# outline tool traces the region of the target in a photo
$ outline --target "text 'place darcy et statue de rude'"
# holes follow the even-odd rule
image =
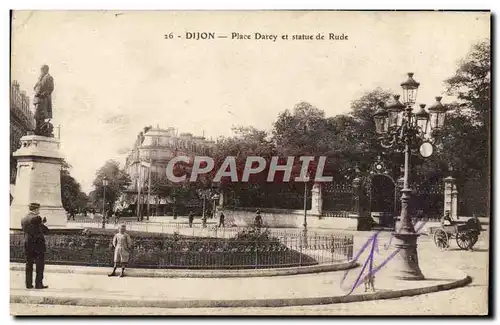
[[[21,229],[21,220],[29,211],[30,203],[40,204],[40,215],[47,218],[47,226],[54,228],[66,227],[66,213],[62,206],[60,174],[63,158],[60,152],[60,141],[53,136],[53,127],[50,121],[53,115],[52,96],[54,89],[54,82],[47,65],[42,65],[40,76],[34,87],[35,122],[35,131],[21,138],[21,147],[13,155],[17,161],[17,173],[11,210],[10,229]]]

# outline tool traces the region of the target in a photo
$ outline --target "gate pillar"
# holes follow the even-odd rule
[[[452,187],[451,198],[451,216],[456,219],[458,219],[458,209],[457,211],[458,205],[458,192],[456,184],[454,183]]]
[[[456,179],[451,176],[444,178],[444,208],[443,215],[449,212],[452,219],[457,219],[458,194],[456,183]]]

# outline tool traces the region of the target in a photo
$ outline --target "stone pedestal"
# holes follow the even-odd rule
[[[60,174],[63,157],[59,154],[60,143],[57,139],[47,137],[32,135],[21,137],[21,148],[12,154],[17,160],[17,170],[16,183],[13,195],[13,200],[11,205],[10,224],[11,229],[21,229],[21,219],[29,212],[29,204],[33,202],[41,204],[40,212],[41,218],[46,217],[47,221],[46,225],[50,228],[56,228],[65,227],[67,223],[67,219],[65,211],[62,206],[61,195],[61,178]]]

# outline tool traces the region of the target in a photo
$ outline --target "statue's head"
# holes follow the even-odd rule
[[[44,75],[48,73],[49,72],[49,68],[48,65],[42,65],[41,70],[41,74]]]

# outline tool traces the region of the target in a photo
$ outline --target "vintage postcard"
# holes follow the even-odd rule
[[[489,315],[491,104],[491,12],[482,11],[11,11],[10,158],[10,310],[12,315],[405,315]]]

